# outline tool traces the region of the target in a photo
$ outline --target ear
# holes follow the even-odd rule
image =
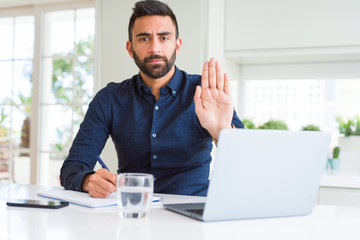
[[[177,57],[180,52],[180,48],[182,43],[182,39],[178,38],[176,41],[176,55]]]
[[[133,57],[132,45],[130,41],[127,41],[126,44],[126,48],[128,52],[128,53],[131,57],[132,59]]]

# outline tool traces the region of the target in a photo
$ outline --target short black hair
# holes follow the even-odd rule
[[[179,33],[177,21],[175,16],[173,12],[168,5],[159,1],[155,0],[144,0],[136,3],[135,2],[135,6],[133,9],[133,13],[130,18],[128,28],[128,37],[130,42],[132,42],[132,32],[134,25],[136,19],[145,16],[153,16],[157,15],[162,16],[169,16],[174,24],[175,25],[176,33],[176,39],[178,39],[179,35]]]

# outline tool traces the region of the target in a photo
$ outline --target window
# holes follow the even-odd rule
[[[33,59],[34,45],[34,16],[14,16],[8,17],[0,18],[0,30],[1,34],[0,43],[0,70],[1,74],[0,103],[0,180],[5,179],[13,181],[16,177],[20,182],[26,180],[29,176],[30,157],[29,159],[30,133],[31,99]],[[24,167],[23,173],[19,175],[14,171],[19,165]]]
[[[41,114],[40,141],[40,165],[43,167],[42,172],[49,173],[40,175],[40,183],[44,183],[54,185],[59,185],[58,179],[61,166],[67,155],[73,139],[78,130],[79,126],[85,115],[88,104],[92,98],[94,85],[93,72],[93,58],[95,23],[95,13],[93,8],[86,9],[77,9],[62,11],[53,11],[45,13],[44,52],[41,58],[43,62],[43,86],[41,92],[40,110]]]
[[[270,119],[281,119],[288,123],[289,128],[293,130],[299,130],[303,126],[307,124],[317,124],[324,130],[332,132],[336,131],[335,120],[336,116],[343,116],[351,117],[360,114],[360,109],[355,106],[360,100],[360,79],[333,79],[329,80],[313,79],[302,79],[300,80],[268,80],[248,81],[246,84],[246,97],[248,104],[246,115],[252,116],[257,123],[261,123]]]
[[[0,44],[0,70],[3,76],[1,81],[0,96],[0,180],[13,181],[19,183],[30,183],[30,174],[37,174],[37,181],[32,183],[47,185],[59,185],[59,174],[61,165],[67,154],[71,143],[78,129],[94,91],[94,63],[95,12],[92,2],[83,2],[79,3],[72,3],[35,6],[25,11],[31,13],[25,16],[17,9],[6,11],[8,17],[0,17],[0,29],[1,33]],[[30,139],[30,131],[35,133]],[[35,33],[35,29],[41,30]],[[33,167],[35,161],[37,167]]]
[[[339,136],[338,129],[337,117],[351,118],[360,114],[360,108],[357,106],[360,101],[360,79],[358,69],[358,64],[352,63],[341,63],[294,65],[265,66],[244,68],[244,103],[242,113],[242,118],[250,119],[257,126],[261,125],[271,119],[284,121],[290,130],[301,130],[303,126],[311,124],[320,127],[320,130],[332,133],[333,139],[332,146],[337,145]],[[275,77],[268,78],[269,76],[279,76]],[[304,75],[308,75],[305,79]]]

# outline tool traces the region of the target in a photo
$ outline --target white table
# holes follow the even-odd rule
[[[330,240],[335,239],[360,240],[360,208],[316,205],[312,214],[308,216],[266,219],[230,221],[204,223],[166,210],[159,206],[154,206],[148,218],[141,220],[124,220],[117,214],[117,207],[98,209],[91,209],[73,205],[57,210],[45,209],[6,207],[6,201],[18,198],[27,198],[36,199],[41,198],[36,195],[38,190],[44,190],[48,188],[30,185],[10,184],[0,183],[0,239],[34,239],[38,240],[47,239],[55,240],[60,239],[88,240],[129,239],[173,240],[180,239],[185,240],[218,239],[284,239],[288,240],[305,239],[323,239]],[[163,195],[165,203],[174,202],[204,201],[204,198],[196,197],[169,195]]]

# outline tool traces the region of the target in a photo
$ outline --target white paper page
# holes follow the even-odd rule
[[[95,198],[91,197],[88,193],[69,190],[59,189],[53,189],[55,190],[42,191],[38,192],[38,196],[45,197],[68,202],[82,206],[93,208],[106,207],[115,206],[117,205],[117,201],[116,192],[111,194],[106,198]],[[160,197],[154,196],[153,197],[153,202],[158,202],[160,199]]]

